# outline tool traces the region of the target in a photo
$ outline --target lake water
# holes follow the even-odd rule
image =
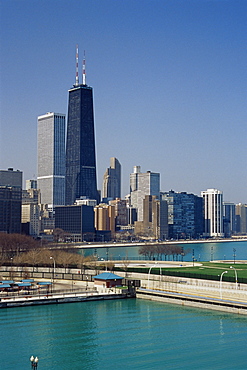
[[[185,255],[183,261],[191,261],[192,259],[193,249],[194,251],[194,256],[197,261],[224,260],[234,260],[234,253],[236,259],[247,260],[247,241],[233,241],[229,242],[225,242],[217,243],[212,242],[208,243],[200,243],[178,244],[184,247]],[[83,252],[85,256],[93,254],[97,254],[99,258],[107,259],[107,255],[109,260],[117,260],[125,258],[130,260],[143,259],[145,258],[138,253],[139,247],[137,246],[126,246],[124,247],[110,248],[84,249]],[[173,256],[169,256],[170,261]],[[182,258],[179,256],[179,260]]]
[[[0,309],[0,341],[1,345],[0,354],[0,370],[6,370],[10,369],[25,370],[31,368],[29,359],[31,355],[39,357],[38,370],[49,370],[53,369],[66,370],[73,369],[96,370],[159,369],[242,370],[247,369],[247,318],[242,316],[142,300],[129,299],[127,300],[117,300],[28,307],[5,309]]]

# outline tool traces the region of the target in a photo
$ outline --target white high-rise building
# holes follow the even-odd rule
[[[216,189],[207,189],[206,191],[202,191],[201,194],[204,200],[204,212],[205,226],[204,235],[211,237],[224,237],[223,228],[223,192]]]
[[[41,204],[48,204],[49,209],[53,210],[54,206],[65,204],[65,115],[51,112],[38,117],[38,175],[37,177],[38,187],[41,193]]]
[[[137,210],[137,221],[143,221],[143,201],[146,195],[151,195],[156,196],[158,200],[160,197],[160,174],[149,171],[145,173],[140,173],[140,166],[134,166],[134,172],[130,174],[130,190],[131,206]]]

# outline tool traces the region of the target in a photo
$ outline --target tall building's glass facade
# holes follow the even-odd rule
[[[178,238],[199,238],[203,233],[203,199],[193,194],[188,194],[184,192],[177,193],[171,190],[170,192],[161,192],[161,199],[167,202],[168,206],[168,216],[169,238],[177,239]]]
[[[38,189],[40,189],[41,195],[41,204],[48,204],[53,209],[54,206],[65,204],[65,114],[48,113],[38,117],[38,172],[37,181]]]
[[[67,131],[66,156],[66,174],[65,201],[68,206],[74,204],[75,200],[83,196],[92,199],[96,199],[98,202],[98,197],[96,177],[96,167],[95,144],[94,125],[93,102],[93,92],[92,88],[85,85],[78,85],[69,90],[68,116]]]
[[[0,232],[13,233],[21,233],[21,213],[22,191],[22,172],[18,170],[14,171],[12,167],[7,170],[0,170]]]

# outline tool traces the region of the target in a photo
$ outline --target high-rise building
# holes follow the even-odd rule
[[[161,192],[161,199],[167,202],[168,206],[168,216],[169,238],[177,239],[180,238],[199,238],[203,233],[203,199],[193,194],[189,194],[185,192],[176,192],[172,190],[168,192]]]
[[[95,231],[94,226],[94,210],[92,206],[82,205],[73,205],[71,206],[62,206],[56,207],[55,218],[55,227],[63,230],[67,234],[68,238],[66,239],[73,241],[94,240],[94,235]]]
[[[77,46],[76,63],[76,81],[72,88],[69,91],[68,113],[67,130],[66,157],[66,182],[65,201],[68,206],[74,204],[75,200],[83,196],[98,200],[98,196],[96,176],[96,165],[95,146],[94,123],[93,100],[93,88],[86,85],[85,74],[85,69],[83,69],[83,83],[79,85],[78,68],[78,48]],[[85,66],[85,58],[84,60],[83,66]]]
[[[111,199],[113,200],[117,198],[121,198],[121,165],[118,160],[117,158],[111,157],[110,160],[110,166],[106,171],[104,175],[103,184],[103,190],[102,195],[103,199]]]
[[[127,204],[126,200],[120,199],[121,198],[116,198],[116,199],[109,201],[109,205],[114,206],[115,208],[116,226],[118,226],[119,227],[128,225],[128,213]]]
[[[143,201],[146,195],[151,195],[156,196],[158,200],[160,197],[160,174],[149,171],[145,173],[140,173],[140,166],[134,166],[134,172],[130,174],[130,199],[131,206],[137,210],[137,221],[143,221]]]
[[[7,170],[0,170],[0,232],[13,233],[21,233],[21,212],[22,190],[22,172],[18,170],[14,171],[12,167]]]
[[[27,180],[26,181],[26,188],[25,188],[26,190],[33,189],[37,189],[37,180],[31,179]]]
[[[236,223],[235,204],[233,203],[227,202],[223,202],[223,219],[224,233],[225,237],[229,237],[234,234],[235,234],[236,230]]]
[[[22,195],[22,219],[21,217],[22,225],[22,230],[25,234],[35,236],[35,237],[39,236],[41,227],[40,212],[39,203],[40,205],[40,190],[34,188],[30,188],[27,190],[23,190]]]
[[[47,204],[52,211],[56,205],[65,205],[65,115],[51,112],[38,117],[38,170],[37,185],[41,193],[41,204]]]
[[[244,204],[240,203],[236,205],[236,232],[239,234],[247,234],[247,204]]]
[[[207,189],[206,191],[202,191],[201,194],[204,200],[204,218],[205,222],[204,229],[204,235],[208,237],[224,237],[223,228],[223,192],[216,189]]]
[[[94,207],[95,221],[95,229],[99,231],[110,230],[112,234],[113,233],[115,232],[115,207],[107,204],[102,203]]]
[[[157,199],[156,196],[146,195],[143,201],[143,221],[135,222],[135,232],[137,235],[139,230],[145,237],[150,237],[156,239],[160,239],[165,240],[168,236],[168,217],[167,202],[162,200]]]

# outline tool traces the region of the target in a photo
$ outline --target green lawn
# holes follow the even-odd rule
[[[235,281],[235,270],[236,270],[238,281],[245,283],[247,283],[247,264],[237,264],[202,262],[200,266],[193,266],[181,268],[162,268],[162,271],[165,276],[167,272],[170,276],[170,272],[173,276],[176,274],[179,276],[195,277],[203,279],[203,278],[215,280],[219,280],[222,272],[227,271],[222,277],[222,280],[229,281]],[[230,268],[231,265],[235,268]],[[188,276],[193,275],[195,276]],[[158,271],[155,272],[158,273]]]
[[[162,272],[162,275],[183,277],[184,278],[192,278],[212,280],[220,280],[220,276],[222,272],[227,271],[222,277],[222,280],[225,281],[235,282],[235,274],[234,267],[236,269],[237,277],[238,282],[247,284],[247,264],[238,264],[203,262],[202,261],[200,266],[179,267],[165,268],[161,268]],[[143,267],[141,268],[133,267],[127,269],[131,272],[149,273],[149,268]],[[158,275],[160,274],[160,268],[152,268],[150,273]],[[230,268],[232,265],[234,268]],[[121,270],[121,268],[118,269]]]

